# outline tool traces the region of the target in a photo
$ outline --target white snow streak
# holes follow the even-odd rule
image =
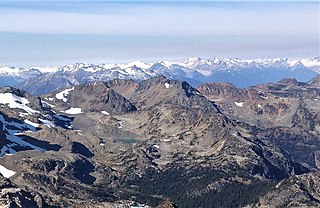
[[[11,177],[17,173],[13,171],[8,169],[1,165],[0,166],[0,173],[6,178],[7,178]]]
[[[239,107],[243,107],[243,102],[234,102],[235,105]]]
[[[58,99],[63,101],[66,102],[68,101],[67,97],[70,91],[74,90],[74,87],[71,88],[67,89],[66,89],[58,93],[57,93],[55,97]]]
[[[39,111],[34,110],[28,106],[26,105],[30,103],[26,98],[17,96],[17,95],[10,93],[1,93],[0,96],[0,104],[9,104],[7,105],[11,108],[15,108],[22,109],[30,114],[37,113],[39,113]]]
[[[64,111],[64,113],[69,114],[78,114],[82,113],[82,109],[80,108],[76,108],[72,107],[69,109]]]

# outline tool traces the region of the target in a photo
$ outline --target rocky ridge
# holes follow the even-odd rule
[[[307,192],[299,184],[318,184],[314,176],[318,170],[318,156],[319,148],[317,124],[306,123],[317,112],[317,106],[308,102],[318,98],[317,84],[300,83],[295,80],[284,80],[274,84],[259,85],[248,89],[239,89],[230,84],[214,84],[200,85],[197,90],[186,82],[168,79],[163,76],[157,76],[138,83],[132,80],[114,80],[106,82],[94,82],[71,87],[38,97],[10,88],[1,89],[4,95],[8,91],[17,96],[29,100],[15,107],[4,103],[0,109],[4,119],[0,123],[10,130],[20,125],[26,125],[25,116],[39,126],[34,129],[20,128],[19,133],[34,139],[20,138],[44,149],[40,152],[36,149],[14,149],[13,155],[7,151],[0,161],[1,165],[14,172],[10,179],[16,187],[28,187],[29,193],[38,193],[47,205],[53,207],[63,207],[73,205],[80,207],[96,206],[125,207],[133,203],[147,204],[153,207],[159,206],[198,207],[206,207],[213,204],[221,207],[268,206],[267,202],[271,200],[280,205],[285,203],[279,196],[290,195],[293,201],[295,191],[301,196],[295,203],[316,204],[319,196],[317,185]],[[8,140],[8,132],[1,128],[1,142]],[[250,106],[260,104],[263,112],[259,114]],[[304,148],[311,150],[310,154],[302,153]],[[280,116],[279,120],[271,119],[274,115]],[[12,146],[3,142],[2,148]],[[289,108],[281,107],[280,103],[287,104]],[[42,116],[52,123],[41,121]],[[289,191],[285,192],[286,187],[292,187]],[[16,98],[13,103],[20,103]],[[266,107],[273,104],[274,108]],[[292,148],[293,143],[299,144]],[[307,197],[311,192],[313,197]],[[313,126],[313,130],[308,129]]]

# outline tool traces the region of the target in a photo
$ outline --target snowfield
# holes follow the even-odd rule
[[[235,105],[239,107],[243,107],[243,102],[234,102]]]
[[[28,131],[32,131],[32,132],[36,131],[36,130],[35,126],[31,125],[30,122],[21,123],[13,122],[15,121],[8,122],[4,119],[3,115],[0,114],[0,121],[3,125],[3,131],[6,132],[5,135],[6,137],[1,139],[6,139],[12,143],[4,145],[3,146],[0,151],[0,157],[8,153],[13,155],[16,151],[11,147],[17,146],[30,147],[31,149],[35,149],[40,151],[44,151],[45,150],[41,148],[25,141],[19,137],[19,134]],[[11,128],[14,127],[13,129]]]
[[[68,89],[66,89],[58,93],[57,93],[55,97],[58,99],[63,101],[66,102],[68,101],[67,97],[69,93],[69,92],[74,90],[74,87]]]
[[[0,172],[5,178],[9,178],[16,174],[17,173],[13,171],[8,169],[5,167],[1,165],[0,166]]]
[[[101,111],[102,114],[107,115],[111,115],[106,111]]]
[[[81,114],[82,113],[82,109],[81,108],[77,108],[71,107],[70,109],[63,111],[64,113],[69,114]]]
[[[26,105],[30,103],[26,98],[17,96],[17,95],[10,93],[1,93],[0,96],[0,104],[8,105],[11,108],[16,108],[21,109],[25,111],[30,114],[37,113],[39,113],[40,112],[33,109]]]

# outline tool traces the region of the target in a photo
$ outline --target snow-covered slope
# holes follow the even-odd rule
[[[320,58],[303,59],[299,60],[293,59],[267,59],[245,60],[234,58],[220,58],[202,59],[198,57],[193,57],[181,62],[163,61],[159,61],[152,63],[148,63],[140,61],[136,61],[125,64],[116,63],[95,65],[93,64],[77,63],[72,65],[67,65],[60,67],[43,68],[39,67],[19,68],[0,66],[0,85],[14,85],[28,91],[33,94],[40,94],[47,93],[62,88],[77,84],[96,81],[105,81],[117,78],[124,79],[144,80],[157,75],[164,75],[171,79],[184,80],[195,86],[204,82],[230,82],[240,87],[245,87],[261,83],[270,82],[274,82],[286,77],[290,77],[295,78],[300,81],[306,81],[310,79],[320,72]]]
[[[21,82],[26,79],[26,78],[35,76],[43,74],[42,73],[42,72],[35,68],[24,68],[10,67],[2,65],[0,65],[0,86],[13,86]]]
[[[320,57],[316,57],[318,58],[307,59],[303,59],[300,61],[304,66],[309,68],[317,72],[318,73],[320,73]]]
[[[39,97],[35,97],[23,91],[9,87],[0,87],[0,158],[6,154],[13,154],[19,151],[26,150],[37,150],[41,151],[50,150],[54,150],[58,149],[53,145],[51,145],[47,142],[43,142],[27,135],[31,132],[35,132],[43,128],[61,127],[67,129],[71,128],[70,125],[71,119],[66,116],[60,115],[53,111],[46,101],[41,100]],[[5,173],[9,172],[3,169]]]

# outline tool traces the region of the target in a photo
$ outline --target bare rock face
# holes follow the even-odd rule
[[[320,149],[319,138],[320,108],[318,99],[320,91],[319,87],[310,83],[316,83],[317,77],[307,83],[303,83],[293,79],[283,79],[276,83],[263,84],[244,89],[240,89],[228,84],[206,84],[198,87],[199,91],[205,95],[209,99],[215,102],[223,113],[241,122],[247,122],[259,126],[260,129],[254,130],[253,134],[260,138],[265,138],[275,144],[282,149],[289,152],[294,156],[296,160],[309,165],[314,168],[316,167],[314,157],[314,153]]]
[[[0,190],[1,188],[0,197],[0,207],[29,207],[40,208],[51,207],[45,201],[41,195],[37,193],[27,191],[12,184],[10,180],[6,179],[0,174]]]
[[[139,84],[133,80],[118,79],[114,79],[104,83],[106,84],[106,85],[129,100],[134,91],[138,89]]]
[[[50,101],[46,101],[60,108],[60,110],[67,110],[73,108],[81,109],[81,111],[88,112],[99,112],[104,111],[113,114],[123,114],[132,112],[136,111],[136,107],[129,101],[124,97],[118,93],[114,90],[110,88],[105,84],[101,82],[96,82],[92,83],[76,86],[63,90],[44,96],[44,100],[52,100]]]
[[[298,86],[299,84],[302,85],[306,85],[302,83],[300,83],[294,78],[286,78],[282,79],[276,83],[288,85]]]
[[[106,111],[113,114],[121,114],[131,112],[136,110],[136,107],[132,104],[128,100],[118,93],[112,89],[107,87],[104,83],[93,83],[89,84],[82,85],[75,87],[74,91],[70,91],[68,102],[69,100],[70,105],[75,107],[79,107],[88,112],[93,111]]]
[[[207,83],[209,84],[205,84],[199,85],[197,89],[204,95],[209,96],[219,96],[223,97],[224,96],[228,96],[241,100],[247,98],[248,94],[249,93],[245,90],[238,88],[234,85],[230,83]]]
[[[320,188],[319,172],[314,172],[305,174],[293,177],[289,179],[286,179],[278,183],[274,188],[274,189],[264,196],[260,198],[258,203],[254,205],[248,206],[246,207],[319,207],[320,199]]]
[[[312,79],[308,82],[308,84],[318,88],[320,87],[320,75],[318,75]]]

